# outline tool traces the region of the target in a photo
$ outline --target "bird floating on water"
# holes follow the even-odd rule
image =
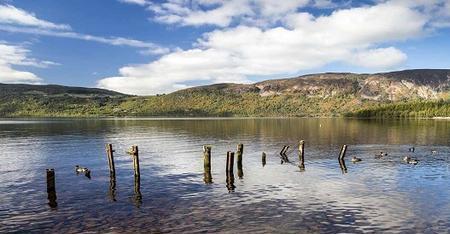
[[[437,154],[437,151],[436,150],[432,150],[431,153],[433,154]]]
[[[415,152],[415,147],[411,147],[410,149],[409,147],[409,152]]]
[[[355,163],[356,162],[360,162],[363,160],[360,158],[356,158],[358,157],[353,156],[351,160],[351,162]]]
[[[403,161],[404,161],[409,164],[417,165],[419,161],[416,159],[414,159],[409,156],[405,156],[403,159]]]
[[[91,179],[90,172],[91,172],[88,168],[84,167],[79,167],[81,166],[77,165],[75,166],[75,170],[77,174],[82,173],[84,173],[86,177],[89,177],[87,178]]]
[[[375,154],[375,158],[381,158],[388,155],[388,154],[381,151],[380,152],[379,154]]]
[[[89,171],[89,169],[85,167],[81,167],[78,165],[76,165],[75,168],[76,172],[82,173],[86,173],[85,172]]]

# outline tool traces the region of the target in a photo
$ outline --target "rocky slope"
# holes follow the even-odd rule
[[[200,91],[220,91],[236,93],[240,94],[245,93],[258,93],[261,97],[293,94],[297,94],[309,97],[327,98],[331,97],[351,95],[356,97],[361,100],[388,101],[414,100],[418,99],[435,100],[447,95],[450,89],[450,70],[426,69],[420,70],[409,70],[386,73],[368,74],[338,73],[328,73],[308,75],[302,76],[295,78],[271,80],[264,81],[253,84],[219,84],[197,87],[185,90],[179,91],[179,93]]]

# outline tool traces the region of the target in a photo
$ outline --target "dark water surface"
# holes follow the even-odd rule
[[[450,120],[379,121],[342,119],[106,119],[97,120],[0,120],[0,232],[53,232],[68,233],[91,232],[211,232],[246,233],[279,232],[302,233],[315,232],[328,233],[391,232],[448,233],[450,229]],[[226,182],[225,163],[227,150],[235,150],[238,143],[244,143],[243,177],[239,178],[235,167],[234,192],[229,192]],[[48,205],[45,168],[55,168],[57,207],[52,208]],[[212,144],[212,184],[204,184],[202,145]],[[133,144],[139,145],[140,154],[140,187],[135,182],[131,157],[124,152]],[[105,143],[112,143],[115,150],[116,186],[112,190],[105,148]],[[297,142],[302,139],[306,141],[305,172],[298,169]],[[343,174],[336,159],[342,144],[349,144],[346,158],[347,173]],[[281,163],[277,154],[285,144],[290,144],[289,157],[292,163]],[[75,173],[74,168],[77,164],[91,168],[91,179]],[[420,159],[419,165],[405,164],[402,159],[406,154]],[[380,151],[388,152],[389,156],[376,160],[374,154]],[[353,164],[349,161],[352,156],[362,157],[362,163]],[[262,167],[261,154],[267,152],[267,164]],[[412,145],[417,149],[413,154],[407,151]]]

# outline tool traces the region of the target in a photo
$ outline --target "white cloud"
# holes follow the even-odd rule
[[[69,25],[61,24],[57,24],[43,20],[37,18],[34,14],[10,5],[0,5],[0,31],[3,31],[17,33],[23,33],[59,37],[76,39],[88,41],[92,41],[117,46],[128,46],[143,49],[143,54],[160,54],[169,52],[171,51],[167,48],[162,47],[153,43],[128,38],[118,37],[104,37],[85,34],[74,32]],[[140,0],[124,0],[124,1],[137,3],[144,2]]]
[[[385,69],[401,65],[407,58],[406,54],[393,47],[382,48],[381,44],[422,36],[429,18],[421,12],[405,5],[388,2],[372,6],[340,10],[336,10],[330,15],[317,16],[307,13],[291,12],[280,21],[282,25],[269,28],[263,28],[255,26],[240,26],[217,30],[207,33],[196,43],[194,49],[177,51],[163,56],[158,60],[145,64],[128,66],[120,69],[120,76],[106,78],[99,81],[98,86],[127,93],[138,94],[152,94],[171,91],[188,86],[193,82],[199,83],[236,82],[248,82],[248,77],[255,76],[270,76],[284,74],[294,74],[302,70],[316,68],[335,62],[340,62],[375,69]]]
[[[162,54],[170,52],[170,50],[152,43],[128,38],[116,37],[103,37],[84,34],[72,31],[71,27],[65,24],[57,24],[37,18],[34,14],[10,5],[0,5],[0,31],[15,33],[23,33],[40,35],[58,37],[69,38],[88,41],[92,41],[117,46],[127,46],[141,49],[143,54]],[[18,70],[12,67],[18,65],[25,66],[31,66],[43,68],[53,65],[58,65],[58,63],[47,61],[39,61],[35,59],[28,58],[29,50],[21,46],[15,46],[6,44],[0,41],[0,82],[4,82],[13,83],[17,82],[26,83],[36,83],[41,81],[41,78],[30,72]]]
[[[45,67],[57,64],[50,61],[40,61],[29,57],[29,53],[30,51],[22,46],[15,45],[11,45],[4,42],[0,42],[0,83],[40,83],[42,79],[30,72],[18,70],[13,66],[24,66]]]
[[[36,16],[32,13],[27,12],[21,9],[15,7],[11,5],[0,5],[0,23],[5,24],[10,24],[36,27],[50,29],[65,30],[69,30],[70,26],[63,24],[57,24],[36,18]]]
[[[248,25],[268,25],[277,22],[283,16],[288,13],[295,12],[298,8],[306,6],[310,3],[310,0],[285,0],[281,1],[265,0],[245,0],[211,1],[199,0],[195,1],[173,0],[168,0],[162,4],[152,3],[147,8],[156,15],[154,19],[159,22],[169,24],[191,25],[195,26],[204,25],[212,25],[222,27],[226,27],[230,25],[235,21],[239,21],[239,23],[247,22]]]
[[[384,69],[395,67],[399,65],[404,63],[407,59],[407,55],[401,51],[392,47],[387,48],[383,48],[364,50],[363,51],[354,53],[349,60],[352,64],[363,67],[368,68],[374,68],[383,70]]]
[[[441,28],[445,28],[450,27],[450,0],[390,0],[394,4],[415,8],[425,14],[429,17],[430,30],[435,30]],[[387,0],[379,0],[382,2],[386,2]]]

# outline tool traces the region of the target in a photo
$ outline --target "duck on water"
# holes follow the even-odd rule
[[[403,162],[404,161],[409,164],[417,165],[419,161],[419,160],[409,157],[411,156],[406,156],[403,158]]]
[[[88,169],[89,168],[78,166],[80,165],[76,165],[75,168],[75,172],[76,170],[77,175],[81,173],[85,173],[84,174],[87,178],[91,179],[90,173],[92,172]]]

